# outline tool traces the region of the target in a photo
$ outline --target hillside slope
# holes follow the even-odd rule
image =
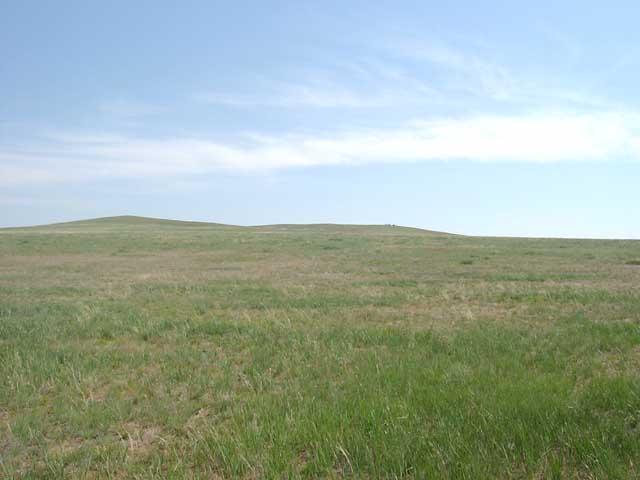
[[[261,233],[282,233],[286,232],[305,233],[315,233],[336,234],[340,233],[359,234],[387,234],[450,235],[446,233],[417,228],[392,225],[362,225],[317,223],[319,224],[283,224],[248,226],[240,226],[211,222],[175,220],[128,215],[124,215],[81,220],[25,227],[13,227],[0,230],[21,230],[26,229],[30,230],[63,231],[83,231],[108,229],[171,228],[216,228],[252,230]]]

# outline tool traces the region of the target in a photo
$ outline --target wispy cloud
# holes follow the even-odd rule
[[[282,73],[285,80],[260,79],[251,92],[214,90],[191,95],[198,102],[237,108],[342,109],[388,108],[394,118],[389,121],[381,111],[371,116],[370,128],[353,127],[339,115],[333,118],[343,126],[333,133],[302,134],[292,125],[288,134],[271,135],[256,127],[239,141],[212,140],[202,136],[133,136],[106,132],[82,133],[56,130],[17,147],[15,142],[0,147],[0,185],[78,181],[103,178],[191,177],[212,172],[258,172],[314,166],[466,160],[490,162],[638,161],[640,157],[640,115],[577,87],[568,89],[558,82],[507,68],[483,46],[463,49],[417,37],[386,41],[355,59],[334,59],[332,64]],[[109,123],[118,127],[146,116],[161,113],[164,108],[124,99],[117,99],[99,104],[100,111],[120,120]],[[430,117],[424,117],[427,105]]]
[[[291,70],[284,69],[279,79],[259,78],[252,83],[250,91],[216,90],[203,91],[191,96],[197,101],[212,104],[245,108],[252,107],[333,109],[338,108],[351,108],[355,109],[389,107],[403,107],[443,101],[441,93],[433,87],[430,80],[420,78],[398,63],[371,53],[354,59],[350,58],[346,59],[334,58],[325,65],[317,64],[310,68],[295,68]]]
[[[207,103],[219,105],[238,107],[262,107],[295,108],[303,107],[318,108],[339,108],[343,107],[354,108],[372,107],[381,105],[384,100],[379,97],[368,97],[357,93],[346,88],[333,85],[320,86],[316,85],[290,84],[275,89],[271,91],[251,94],[215,92],[205,92],[194,95],[194,99]]]
[[[422,102],[435,99],[435,92],[422,85],[418,86],[416,81],[407,89],[409,79],[397,76],[391,84],[381,85],[382,79],[378,78],[376,83],[370,79],[368,83],[355,87],[349,85],[354,82],[341,83],[335,80],[319,81],[302,80],[297,83],[293,82],[277,82],[254,93],[225,92],[217,91],[201,92],[192,96],[195,100],[210,104],[246,108],[263,107],[293,109],[298,108],[330,109],[343,108],[372,108],[405,105],[409,102]]]
[[[445,43],[420,39],[403,38],[398,40],[391,40],[385,44],[384,48],[395,56],[403,57],[412,61],[429,65],[434,69],[433,74],[438,80],[434,82],[434,88],[439,89],[442,96],[454,101],[460,94],[492,101],[526,106],[530,105],[581,108],[617,108],[615,104],[606,98],[593,92],[587,83],[581,86],[573,82],[569,87],[546,72],[539,73],[516,71],[501,62],[488,52],[486,46],[478,53],[478,48],[461,50]],[[557,48],[568,48],[563,44]]]
[[[33,183],[70,182],[101,178],[140,178],[192,176],[213,172],[262,172],[280,169],[318,166],[439,161],[525,162],[640,161],[640,115],[622,111],[580,114],[555,112],[541,112],[513,116],[479,115],[463,117],[446,117],[409,122],[396,128],[355,130],[324,136],[290,134],[276,137],[256,136],[242,144],[223,143],[194,138],[148,138],[101,135],[61,135],[38,149],[0,150],[0,184],[9,185]]]
[[[430,41],[418,36],[407,36],[400,38],[387,38],[369,45],[367,53],[356,60],[336,59],[328,65],[302,74],[298,71],[284,72],[288,80],[262,79],[254,84],[250,93],[224,90],[203,91],[192,96],[198,102],[241,108],[373,108],[390,107],[394,108],[429,105],[459,107],[474,100],[497,105],[521,106],[527,108],[556,107],[613,109],[620,108],[604,97],[595,94],[586,82],[582,87],[574,83],[568,86],[544,72],[540,74],[517,72],[497,59],[487,46],[461,49],[440,41]]]
[[[496,62],[475,54],[466,53],[441,43],[404,41],[394,44],[393,50],[395,54],[411,58],[418,61],[427,62],[440,68],[442,81],[451,84],[452,80],[457,88],[468,90],[473,89],[473,93],[478,93],[498,99],[510,98],[513,91],[521,88],[511,72],[505,67]]]
[[[129,118],[153,115],[161,113],[166,110],[163,107],[141,102],[119,98],[101,102],[98,105],[98,110],[103,113],[116,116]]]

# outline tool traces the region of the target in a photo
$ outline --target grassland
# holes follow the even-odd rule
[[[470,238],[396,227],[308,226],[235,227],[126,218],[113,218],[45,227],[0,230],[0,477],[24,478],[638,478],[640,470],[640,242],[624,241]]]

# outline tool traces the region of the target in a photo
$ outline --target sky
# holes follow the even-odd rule
[[[209,1],[0,1],[0,226],[18,226],[124,214],[248,225],[278,223],[321,223],[397,224],[471,235],[613,238],[640,238],[640,28],[640,3],[632,1],[440,2],[418,1],[229,2]]]

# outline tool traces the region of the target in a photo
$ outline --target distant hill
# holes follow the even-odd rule
[[[256,226],[250,228],[266,232],[301,232],[348,233],[384,233],[393,234],[395,233],[412,234],[448,235],[446,233],[411,227],[407,227],[388,224],[384,225],[374,225],[336,224],[320,223],[318,224],[279,224]]]
[[[185,221],[147,217],[127,215],[121,216],[102,217],[98,218],[51,224],[47,226],[66,226],[115,225],[149,226],[153,225],[164,226],[197,227],[228,226],[223,224],[197,221]]]
[[[1,230],[34,229],[52,231],[85,231],[99,229],[106,229],[111,230],[123,228],[216,228],[249,230],[265,233],[282,233],[286,232],[307,233],[345,233],[410,234],[447,235],[446,233],[410,227],[391,225],[312,224],[283,224],[248,226],[238,226],[218,223],[197,221],[188,221],[154,218],[128,215],[124,215],[81,220],[26,227],[14,227]]]
[[[105,217],[49,224],[23,227],[13,227],[1,229],[0,230],[38,230],[50,232],[54,231],[59,232],[71,231],[76,232],[85,231],[154,228],[242,228],[216,223],[194,221],[185,221],[155,218],[128,215],[120,216]]]

